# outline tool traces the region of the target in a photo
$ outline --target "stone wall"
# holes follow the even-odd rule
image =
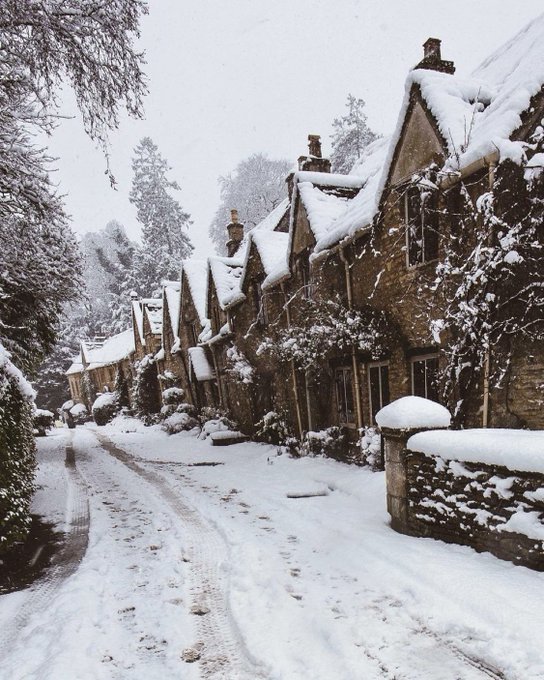
[[[464,462],[409,450],[406,443],[415,430],[384,430],[386,467],[387,504],[392,520],[392,527],[399,532],[415,536],[429,537],[472,547],[478,551],[488,551],[500,558],[544,572],[544,474],[535,472],[513,471],[502,466],[488,463]]]
[[[511,471],[504,467],[479,463],[458,462],[454,460],[446,461],[440,457],[408,451],[406,461],[408,496],[408,520],[411,527],[420,535],[425,535],[451,542],[469,545],[479,551],[488,551],[503,559],[544,571],[544,540],[530,537],[521,532],[521,513],[532,518],[544,519],[544,474]]]

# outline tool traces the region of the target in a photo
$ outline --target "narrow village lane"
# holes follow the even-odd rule
[[[55,502],[81,508],[89,499],[89,546],[77,569],[72,561],[60,575],[54,570],[31,591],[0,597],[0,624],[13,631],[2,662],[0,677],[12,680],[159,678],[246,680],[489,680],[538,680],[544,671],[541,640],[543,625],[542,575],[457,546],[400,536],[389,529],[383,505],[383,476],[323,459],[295,460],[276,456],[274,448],[251,444],[217,448],[189,434],[172,436],[129,420],[119,426],[77,428],[73,440],[75,467],[64,467],[64,447],[71,441],[67,430],[46,438],[40,445],[40,459],[64,470],[65,482],[49,486],[48,512],[53,512]],[[55,579],[54,589],[43,585]]]

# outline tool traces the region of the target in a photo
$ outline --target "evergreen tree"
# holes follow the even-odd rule
[[[379,136],[370,129],[367,123],[367,117],[363,111],[365,104],[364,100],[355,98],[352,94],[348,94],[346,105],[348,113],[343,116],[334,119],[333,124],[331,163],[332,171],[336,173],[347,174],[351,172],[366,146],[376,140]]]
[[[177,200],[172,197],[170,192],[181,189],[177,183],[166,176],[170,168],[151,138],[145,136],[136,148],[132,164],[133,176],[130,200],[137,208],[137,218],[142,226],[142,246],[136,254],[136,269],[139,287],[149,296],[160,293],[162,279],[178,279],[182,259],[190,255],[193,248],[186,230],[191,223],[188,213],[184,212]]]
[[[285,180],[291,168],[291,164],[286,160],[273,160],[261,153],[256,153],[239,163],[233,171],[227,175],[219,177],[221,201],[214,218],[209,228],[209,234],[219,253],[226,253],[226,246],[227,236],[226,227],[230,218],[230,209],[237,209],[240,221],[244,226],[246,232],[250,230],[265,218],[287,195],[287,188]]]
[[[123,368],[122,363],[119,363],[117,367],[114,389],[117,399],[117,404],[119,408],[130,407],[129,390],[128,383]]]

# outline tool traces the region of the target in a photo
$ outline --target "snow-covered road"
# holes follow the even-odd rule
[[[311,680],[481,680],[487,678],[536,680],[544,677],[544,576],[462,547],[401,536],[389,530],[384,498],[383,476],[323,459],[294,460],[276,456],[273,448],[251,443],[217,449],[189,434],[171,436],[128,420],[102,428],[77,428],[73,440],[76,468],[64,467],[64,454],[71,437],[67,430],[57,431],[40,443],[40,490],[36,499],[37,508],[65,527],[67,555],[34,589],[0,597],[1,679],[159,678],[195,678]],[[87,501],[90,515],[89,546],[80,564],[86,533],[84,517]],[[191,653],[201,658],[189,664]]]

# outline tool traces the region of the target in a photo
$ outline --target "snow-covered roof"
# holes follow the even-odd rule
[[[522,116],[530,107],[532,98],[541,91],[544,84],[544,51],[541,46],[544,36],[544,14],[534,20],[489,57],[468,77],[464,77],[422,69],[413,70],[407,78],[404,98],[395,132],[393,136],[389,155],[391,159],[402,132],[402,127],[410,100],[410,93],[414,84],[419,86],[423,98],[434,118],[446,144],[448,155],[444,171],[461,172],[484,158],[497,154],[500,160],[511,159],[518,162],[523,158],[524,150],[523,142],[511,140],[512,135],[522,124]],[[384,185],[388,169],[388,162],[382,181]]]
[[[205,326],[208,320],[206,314],[207,287],[208,283],[208,264],[207,260],[189,259],[182,262],[182,275],[185,274],[191,294],[201,325]]]
[[[188,351],[191,363],[194,371],[195,377],[198,382],[213,380],[215,377],[214,371],[206,355],[206,350],[202,347],[190,347]]]
[[[174,338],[174,342],[178,338],[179,330],[180,291],[181,287],[180,281],[163,281],[163,310],[165,304],[167,309]]]
[[[143,329],[143,314],[142,307],[139,301],[135,300],[132,303],[132,309],[134,322],[137,330],[140,342],[143,345],[145,345],[145,341]]]
[[[134,352],[134,338],[132,329],[128,329],[107,339],[101,346],[95,347],[91,347],[85,342],[81,342],[81,348],[88,368],[92,369],[117,363],[126,358]]]
[[[358,189],[362,187],[364,183],[364,179],[358,176],[353,172],[348,175],[313,171],[298,171],[294,173],[294,183],[301,183],[307,182],[322,187],[345,189]]]
[[[236,257],[210,257],[209,260],[210,273],[214,283],[216,290],[218,301],[222,309],[226,309],[230,305],[245,298],[241,292],[240,287],[241,278],[243,270],[244,261]]]
[[[81,356],[79,355],[72,359],[72,363],[68,369],[65,373],[66,376],[77,374],[83,372],[83,365],[81,361]]]
[[[317,241],[315,248],[316,253],[331,247],[344,239],[369,226],[378,210],[380,198],[380,181],[388,153],[390,137],[383,137],[373,142],[365,148],[361,157],[352,170],[357,176],[362,178],[364,183],[361,189],[355,197],[347,201],[345,208],[329,226],[325,232]]]
[[[289,234],[285,232],[274,231],[286,215],[290,206],[288,199],[284,199],[276,208],[249,233],[249,241],[254,244],[261,260],[266,276],[262,287],[268,287],[289,274],[288,259],[288,252]],[[246,253],[246,258],[244,266],[244,273],[240,284],[242,287],[249,257],[250,249],[248,246]]]
[[[348,198],[324,192],[319,188],[310,182],[305,181],[298,184],[298,191],[302,202],[306,210],[310,227],[314,235],[316,242],[326,237],[333,223],[346,211],[348,203]]]

